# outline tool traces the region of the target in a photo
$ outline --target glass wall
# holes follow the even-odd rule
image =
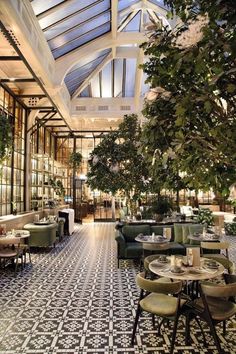
[[[25,189],[24,167],[25,169],[25,132],[26,110],[2,87],[0,87],[0,114],[7,116],[12,127],[13,142],[11,151],[9,151],[9,155],[7,159],[2,162],[0,177],[0,215],[6,215],[11,214],[13,205],[16,206],[17,212],[21,212],[25,210],[24,195]]]

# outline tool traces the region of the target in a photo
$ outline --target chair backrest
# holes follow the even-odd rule
[[[139,273],[136,277],[136,281],[138,286],[143,290],[150,292],[168,294],[179,294],[182,289],[182,282],[180,281],[175,281],[167,283],[165,282],[161,283],[159,280],[159,282],[155,282],[154,280],[147,279],[144,277],[146,273],[142,272],[144,273]]]
[[[201,242],[201,248],[206,249],[223,250],[224,250],[228,249],[230,244],[228,243],[230,242],[203,242],[205,241]]]
[[[225,298],[233,296],[236,296],[236,283],[228,284],[224,285],[218,284],[220,285],[212,285],[208,283],[201,283],[200,285],[202,293],[206,296],[214,297],[219,298]]]

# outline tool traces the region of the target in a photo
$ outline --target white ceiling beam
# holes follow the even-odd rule
[[[39,21],[44,18],[55,13],[56,11],[61,10],[65,8],[69,5],[70,6],[69,2],[71,2],[71,0],[66,0],[68,1],[63,2],[48,10],[43,12],[43,13],[38,15],[37,17],[38,21]]]
[[[112,60],[112,53],[110,53],[96,68],[85,80],[76,90],[72,96],[72,100],[76,98],[88,85],[93,78],[106,66],[106,64]]]
[[[140,64],[143,64],[144,58],[144,54],[143,49],[140,48],[139,51],[139,55],[138,55],[136,71],[135,79],[135,83],[134,102],[134,106],[137,111],[140,105],[140,101],[142,85],[143,73],[143,71],[140,67],[139,69]]]
[[[87,56],[89,56],[91,52],[96,53],[94,52],[105,50],[103,49],[111,48],[123,45],[130,44],[137,44],[137,46],[146,41],[147,39],[143,33],[123,32],[119,32],[121,33],[117,33],[117,37],[114,41],[112,38],[112,34],[110,33],[100,37],[96,40],[92,41],[80,48],[79,48],[56,60],[56,65],[55,70],[56,74],[55,79],[55,85],[61,85],[67,72],[77,63],[82,59],[83,59]]]
[[[112,38],[115,39],[116,39],[117,35],[118,19],[118,0],[114,0],[110,2],[112,3],[111,7],[111,16],[112,22],[111,20],[112,26]]]
[[[116,58],[137,58],[139,53],[139,48],[137,47],[118,47],[116,51]]]

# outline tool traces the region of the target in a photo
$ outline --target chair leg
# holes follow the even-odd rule
[[[190,315],[188,312],[186,315],[185,333],[185,344],[186,346],[190,344]]]
[[[135,344],[134,343],[135,336],[138,322],[141,311],[141,308],[139,304],[138,303],[137,312],[136,310],[136,315],[134,324],[133,329],[131,341],[131,345]]]
[[[173,331],[171,343],[170,354],[173,354],[174,350],[175,341],[177,330],[177,328],[179,316],[177,315],[174,322],[174,326]]]
[[[152,314],[152,322],[154,329],[155,327],[155,316],[156,315]]]
[[[30,246],[28,249],[29,258],[29,262],[32,263],[31,258]]]
[[[16,273],[18,265],[18,258],[17,256],[16,260],[14,274],[15,277],[16,275]]]
[[[223,321],[223,336],[227,335],[226,334],[226,321]]]
[[[207,343],[205,335],[201,324],[198,318],[196,316],[195,319],[201,331],[203,338],[204,345],[207,347],[208,346]]]
[[[211,320],[209,320],[208,323],[210,327],[211,332],[215,342],[217,349],[219,354],[222,354],[223,352],[221,348],[220,342],[216,332],[215,327]]]

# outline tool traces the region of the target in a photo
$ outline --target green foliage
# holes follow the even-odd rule
[[[165,3],[171,7],[172,12],[177,14],[183,22],[178,28],[171,30],[157,26],[149,41],[142,46],[149,59],[142,67],[147,76],[147,81],[153,90],[154,99],[146,102],[143,113],[147,119],[142,138],[143,151],[146,155],[151,166],[154,155],[155,159],[152,168],[154,177],[159,185],[164,183],[173,184],[168,176],[178,175],[181,171],[186,172],[186,176],[181,181],[190,188],[199,189],[213,189],[221,192],[230,185],[235,178],[236,156],[235,146],[236,142],[236,83],[236,9],[234,1],[194,0],[166,0]],[[189,35],[188,30],[201,19],[203,19],[199,34],[196,28]],[[193,38],[199,38],[197,42],[188,41],[188,37]]]
[[[70,156],[69,157],[69,164],[72,168],[77,169],[80,167],[82,160],[82,154],[78,152],[72,152]]]
[[[116,192],[121,191],[125,193],[129,198],[132,193],[135,196],[139,195],[141,191],[147,190],[148,169],[142,154],[139,151],[141,130],[139,125],[137,116],[133,114],[124,116],[124,121],[119,126],[118,131],[112,131],[104,136],[100,144],[96,146],[90,156],[89,164],[90,170],[87,176],[88,178],[88,183],[92,189],[98,189],[105,192],[110,192],[114,195]]]
[[[49,184],[53,189],[55,191],[56,195],[60,196],[64,196],[65,194],[65,190],[63,184],[61,180],[56,180],[56,178],[52,179],[49,179]]]
[[[236,222],[234,221],[235,222],[226,223],[225,221],[224,226],[226,235],[232,235],[236,236]]]
[[[6,114],[0,113],[0,163],[1,163],[9,156],[12,149],[12,130],[9,118]]]
[[[155,214],[159,214],[163,215],[166,214],[172,210],[172,205],[170,201],[167,197],[161,196],[159,196],[157,200],[155,200],[152,204],[152,208],[151,208],[153,213]]]
[[[211,210],[207,208],[202,208],[198,210],[200,211],[199,212],[197,218],[197,223],[206,224],[209,226],[213,225],[214,223],[213,215]]]

